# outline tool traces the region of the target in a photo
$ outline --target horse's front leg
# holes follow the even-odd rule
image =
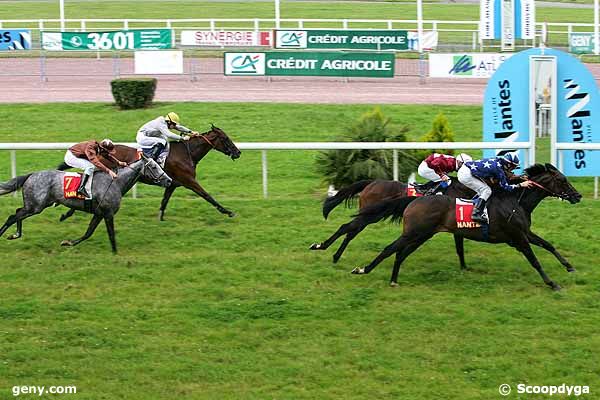
[[[214,206],[218,211],[231,217],[235,217],[235,213],[227,209],[222,206],[204,190],[196,180],[192,180],[187,183],[183,185],[203,198],[208,202]]]
[[[542,278],[544,282],[554,290],[557,291],[561,289],[561,287],[550,279],[546,274],[531,248],[525,237],[522,242],[515,245],[518,250],[523,253],[533,267],[535,268]]]
[[[171,197],[177,186],[174,183],[165,189],[159,212],[159,221],[164,221],[164,213]]]
[[[104,217],[100,215],[94,214],[92,219],[85,234],[81,238],[74,240],[63,240],[61,243],[62,246],[75,246],[83,241],[88,239],[92,235],[99,224]]]
[[[552,244],[542,238],[531,231],[527,232],[527,237],[531,244],[541,247],[553,254],[566,269],[569,272],[574,272],[575,268],[558,252]]]
[[[114,226],[114,218],[111,214],[111,216],[105,216],[105,223],[107,230],[113,253],[116,254],[117,252],[116,240]]]

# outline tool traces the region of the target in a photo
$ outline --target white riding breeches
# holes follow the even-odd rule
[[[96,168],[93,163],[86,159],[76,157],[70,150],[67,150],[64,159],[65,163],[70,166],[76,168],[82,169],[86,175],[92,175]]]
[[[143,148],[152,148],[154,145],[159,143],[166,147],[167,147],[167,140],[161,137],[157,137],[147,136],[142,132],[138,132],[136,136],[136,142]]]
[[[418,174],[422,177],[430,181],[438,182],[441,181],[441,177],[432,169],[429,167],[425,161],[423,161],[418,167]]]
[[[485,182],[478,178],[473,176],[470,169],[464,164],[458,171],[457,175],[459,181],[466,186],[473,190],[477,193],[479,197],[487,201],[490,197],[492,193],[491,189]]]

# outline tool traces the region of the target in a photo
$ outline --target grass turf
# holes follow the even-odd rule
[[[10,398],[12,385],[77,385],[77,399],[192,399],[337,398],[470,399],[493,398],[500,383],[548,385],[591,385],[593,394],[600,370],[593,355],[598,345],[599,257],[595,249],[595,223],[600,216],[599,203],[589,199],[591,185],[589,179],[574,179],[576,187],[588,197],[575,207],[555,200],[545,200],[534,215],[534,230],[557,246],[579,271],[569,275],[549,253],[535,249],[548,274],[565,288],[560,294],[549,291],[523,257],[507,246],[466,242],[466,258],[473,270],[460,272],[450,235],[438,235],[405,261],[397,289],[387,288],[393,260],[389,258],[368,276],[353,276],[348,273],[354,266],[363,266],[400,234],[400,227],[387,224],[369,227],[351,245],[337,267],[331,265],[332,252],[309,252],[307,246],[328,236],[355,211],[336,209],[328,221],[321,220],[320,207],[324,186],[314,168],[314,152],[269,152],[271,199],[261,200],[259,152],[246,151],[235,164],[219,154],[212,154],[198,167],[201,183],[225,205],[239,214],[233,220],[221,215],[205,202],[180,189],[170,204],[166,222],[155,221],[161,190],[140,186],[141,200],[126,199],[115,221],[120,254],[113,257],[102,225],[91,239],[74,248],[59,248],[60,239],[79,237],[84,231],[90,216],[81,214],[66,223],[56,224],[63,207],[50,209],[24,222],[24,238],[15,242],[0,241],[3,258],[0,268],[0,398]],[[237,141],[330,141],[370,106],[181,103],[159,105],[149,110],[120,112],[106,104],[0,105],[1,141],[73,141],[109,135],[119,141],[132,141],[136,128],[149,118],[176,108],[186,125],[199,129],[209,121],[219,125]],[[445,112],[459,141],[480,140],[481,112],[478,107],[382,106],[395,125],[409,125],[411,139],[427,131],[437,112]],[[62,152],[18,152],[19,173],[54,166],[62,158]],[[0,210],[5,217],[20,205],[20,198],[0,197]],[[0,180],[8,179],[8,153],[0,152]]]

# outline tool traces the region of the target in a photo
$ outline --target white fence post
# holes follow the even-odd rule
[[[17,177],[16,164],[16,150],[12,150],[10,151],[11,167],[11,178],[13,179]],[[17,192],[16,190],[13,194],[14,197],[17,197]]]
[[[395,149],[393,151],[393,179],[394,181],[398,181],[399,180],[398,161],[398,151],[399,150]]]
[[[267,160],[267,153],[266,149],[261,151],[262,155],[262,177],[263,195],[264,199],[268,199],[268,181]]]

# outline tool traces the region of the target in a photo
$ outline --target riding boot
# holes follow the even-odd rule
[[[159,156],[163,151],[165,147],[162,143],[156,143],[152,148],[150,157],[156,161],[157,161]]]
[[[81,196],[86,198],[90,197],[85,187],[87,182],[89,179],[90,175],[85,173],[84,173],[81,178],[80,184],[78,188],[76,193]]]
[[[483,214],[485,209],[486,202],[487,201],[481,198],[480,198],[476,201],[478,201],[476,205],[473,209],[472,215],[471,217],[474,222],[483,223],[487,223],[487,222],[484,218]]]

